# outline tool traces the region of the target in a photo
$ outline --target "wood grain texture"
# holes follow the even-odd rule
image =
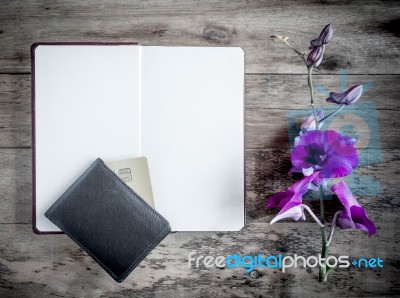
[[[315,102],[316,106],[330,107],[335,105],[330,103],[325,102],[329,91],[337,92],[341,92],[350,87],[359,84],[363,84],[365,88],[359,102],[352,107],[359,110],[359,104],[365,102],[373,101],[376,105],[376,109],[381,110],[400,111],[400,76],[396,75],[349,75],[345,70],[341,70],[332,75],[324,75],[316,73],[312,76],[315,90]],[[303,109],[308,108],[310,97],[309,89],[306,75],[268,74],[258,74],[256,75],[246,75],[246,109],[253,109],[286,110]]]
[[[1,209],[0,214],[0,224],[7,223],[31,223],[32,211],[31,205],[32,199],[32,173],[31,158],[32,154],[30,149],[0,149],[0,202]]]
[[[225,256],[236,253],[243,255],[255,255],[260,252],[266,255],[275,255],[281,253],[285,255],[316,255],[319,251],[319,229],[315,223],[292,223],[271,225],[261,221],[256,223],[249,224],[239,232],[222,233],[202,232],[194,233],[184,232],[170,234],[139,266],[122,284],[117,284],[83,251],[65,235],[45,236],[37,236],[32,233],[29,225],[0,225],[0,239],[3,244],[0,259],[0,296],[5,297],[47,297],[51,296],[74,297],[189,297],[271,297],[358,297],[395,296],[399,294],[398,277],[400,248],[392,239],[399,239],[399,231],[396,224],[379,224],[380,228],[376,237],[371,238],[358,231],[339,231],[330,249],[332,256],[349,255],[351,260],[362,257],[380,257],[384,260],[384,269],[358,269],[352,266],[346,269],[339,269],[331,274],[328,283],[321,284],[317,282],[317,269],[293,268],[284,273],[277,269],[256,269],[249,273],[245,272],[244,268],[207,268],[203,265],[189,267],[187,259],[190,252],[194,252],[195,257],[202,255]]]
[[[297,75],[246,75],[246,100],[245,104],[246,110],[246,149],[289,148],[288,133],[297,133],[302,119],[301,115],[295,117],[296,126],[287,126],[289,112],[308,109],[309,95],[307,88],[305,76]],[[370,86],[358,103],[371,103],[372,107],[360,108],[356,105],[349,108],[357,114],[357,119],[351,119],[356,131],[363,136],[372,134],[368,123],[371,118],[371,112],[376,113],[378,122],[376,124],[379,134],[380,143],[372,149],[387,148],[393,149],[400,148],[400,133],[398,128],[400,124],[400,87],[398,83],[400,76],[384,75],[365,76],[361,75],[350,75],[346,77],[339,74],[331,75],[316,76],[315,85],[327,90],[336,90],[341,91],[339,83],[341,79],[348,85],[364,83]],[[0,74],[0,103],[4,116],[0,118],[0,147],[31,147],[30,82],[30,75],[18,75]],[[332,109],[334,105],[325,103],[325,94],[316,92],[316,105]],[[340,121],[345,116],[341,115],[336,119]]]
[[[246,110],[246,148],[250,149],[289,148],[288,134],[298,133],[301,123],[307,118],[299,115],[294,118],[296,125],[288,126],[288,110],[252,109]],[[367,138],[371,137],[370,127],[368,124],[369,114],[376,111],[378,115],[378,122],[379,136],[380,144],[372,145],[368,148],[375,149],[390,149],[399,148],[400,144],[400,135],[398,129],[400,125],[399,111],[385,110],[362,110],[352,118],[350,124],[344,113],[338,115],[335,122],[339,128],[345,125],[353,125],[358,134]],[[327,126],[326,129],[334,129],[334,127]],[[311,115],[311,110],[306,114]]]
[[[400,43],[398,38],[399,34],[400,8],[397,1],[291,1],[287,0],[261,1],[197,1],[193,0],[187,1],[164,0],[160,1],[99,1],[95,0],[83,1],[18,1],[3,1],[0,13],[0,72],[30,71],[29,47],[35,41],[140,41],[143,45],[240,46],[246,53],[246,72],[251,73],[306,73],[300,61],[292,52],[281,44],[272,42],[269,36],[273,34],[289,35],[293,44],[303,51],[307,49],[309,41],[317,36],[327,22],[332,22],[335,27],[335,34],[327,49],[324,61],[320,68],[327,73],[347,68],[351,73],[399,74]]]
[[[0,297],[188,297],[365,297],[400,296],[399,204],[400,132],[400,66],[400,7],[396,1],[311,1],[262,1],[192,1],[161,0],[157,1],[75,1],[45,1],[3,1],[0,10]],[[38,41],[139,41],[144,45],[241,46],[246,54],[245,136],[246,144],[246,227],[239,232],[217,233],[171,233],[122,284],[117,284],[83,251],[65,235],[36,236],[31,229],[31,181],[30,44]],[[340,91],[344,87],[362,83],[367,87],[360,101],[349,113],[352,118],[343,115],[325,126],[338,129],[350,126],[350,131],[356,133],[362,163],[348,183],[378,227],[377,235],[370,238],[360,231],[338,230],[329,251],[334,255],[348,255],[352,258],[377,257],[384,259],[384,269],[341,269],[333,272],[326,284],[317,283],[317,270],[292,269],[287,273],[270,269],[258,269],[246,274],[244,269],[188,267],[187,259],[190,252],[200,255],[257,254],[316,255],[320,249],[320,233],[316,225],[309,220],[300,223],[286,222],[268,225],[277,211],[264,209],[265,200],[275,192],[285,190],[298,177],[286,174],[290,168],[289,151],[289,134],[296,134],[303,114],[295,111],[307,109],[309,98],[304,65],[283,45],[268,38],[273,33],[289,35],[292,44],[303,50],[328,21],[334,24],[334,37],[327,48],[324,60],[314,77],[317,104],[329,108],[324,102],[327,91]],[[333,199],[326,202],[329,220],[340,205]],[[307,202],[318,214],[318,202]],[[365,142],[370,138],[375,138],[375,142]]]
[[[400,150],[396,149],[387,149],[382,152],[382,161],[375,163],[366,165],[362,165],[348,177],[345,180],[360,203],[367,211],[369,215],[374,221],[391,223],[399,221],[398,211],[400,206],[397,187],[400,164]],[[301,177],[301,175],[288,174],[291,167],[289,150],[281,150],[246,150],[246,208],[247,218],[251,221],[265,221],[269,222],[276,214],[277,210],[265,210],[264,206],[270,196],[277,192],[285,190]],[[327,218],[331,220],[335,212],[343,207],[335,197],[329,197],[326,202]],[[310,205],[316,214],[319,214],[319,201],[312,201],[313,197],[306,197],[305,202]],[[368,155],[377,155],[377,150],[371,149],[366,149]]]
[[[24,75],[0,75],[0,147],[31,147],[31,105],[30,76]]]
[[[353,179],[346,179],[353,192],[374,220],[385,223],[400,222],[398,215],[398,209],[400,205],[397,188],[400,165],[400,149],[388,149],[378,152],[374,149],[366,149],[368,155],[382,154],[382,160],[376,163],[361,165],[352,175]],[[289,150],[274,149],[262,150],[247,149],[245,154],[246,196],[246,213],[248,222],[259,221],[269,222],[276,213],[276,210],[265,210],[264,206],[269,196],[276,192],[284,190],[296,181],[300,175],[288,174],[291,166]],[[0,216],[0,223],[13,224],[31,223],[31,149],[0,149],[0,176],[4,177],[0,182],[0,205],[2,209]],[[327,209],[332,211],[327,216],[331,217],[335,211],[342,208],[335,199],[327,202]],[[318,203],[310,201],[310,203],[315,209],[318,214]],[[367,188],[371,180],[375,182],[375,188]]]

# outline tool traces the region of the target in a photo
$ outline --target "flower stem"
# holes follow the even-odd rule
[[[326,260],[328,253],[327,229],[325,218],[325,208],[324,204],[325,196],[325,187],[322,183],[320,186],[320,207],[321,219],[320,221],[322,225],[320,225],[321,231],[322,244],[321,255],[321,259],[322,259],[319,270],[319,282],[326,282],[328,274],[329,268],[327,265]],[[307,72],[308,84],[309,86],[312,111],[314,118],[316,130],[318,130],[319,124],[328,117],[334,115],[340,111],[343,107],[342,106],[336,111],[324,118],[319,121],[318,120],[317,114],[314,103],[314,91],[313,86],[312,75],[313,67],[309,67],[305,59],[304,58],[307,68]]]
[[[316,127],[317,130],[318,128],[318,120],[316,110],[314,104],[314,94],[312,78],[312,73],[313,67],[307,67],[307,75],[309,88],[310,90],[311,102],[310,104],[312,108],[314,119]]]
[[[312,217],[320,227],[324,227],[324,223],[323,225],[320,220],[318,218],[308,206],[304,204],[299,205],[302,207],[303,211],[306,210]]]
[[[307,67],[307,62],[305,57],[305,53],[302,53],[298,50],[293,47],[287,40],[288,39],[283,39],[284,43],[298,55],[303,61],[306,65]]]
[[[321,221],[324,225],[321,229],[322,246],[321,255],[321,259],[323,259],[322,265],[320,265],[319,276],[319,282],[323,282],[327,281],[328,269],[326,265],[326,261],[328,249],[326,233],[326,227],[324,209],[325,189],[323,185],[321,183],[320,188],[320,195],[321,193],[320,203]]]
[[[327,239],[327,244],[325,245],[329,246],[332,240],[336,225],[337,217],[343,212],[341,211],[337,211],[334,215],[332,222],[332,225],[330,230],[329,235]]]
[[[322,247],[321,254],[321,259],[324,259],[324,262],[321,262],[319,273],[319,282],[323,282],[327,281],[328,269],[326,265],[326,260],[328,248],[326,233],[325,211],[324,209],[325,189],[323,183],[320,186],[320,207],[321,219],[320,221],[322,225],[321,228]],[[316,110],[314,104],[314,94],[312,78],[312,73],[313,67],[307,67],[307,73],[309,89],[310,91],[311,105],[316,126],[316,130],[318,130],[318,125],[319,121],[318,120]]]
[[[340,105],[338,109],[326,116],[322,119],[319,121],[322,122],[324,121],[328,118],[335,115],[341,111],[345,106],[345,104],[341,104],[343,105]]]

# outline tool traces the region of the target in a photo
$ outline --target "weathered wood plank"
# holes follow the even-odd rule
[[[31,147],[31,103],[30,76],[24,75],[0,75],[0,147]]]
[[[371,149],[367,149],[362,154],[368,157],[363,161],[368,160],[369,164],[362,165],[347,178],[345,180],[360,203],[365,209],[372,220],[379,222],[398,222],[400,219],[398,214],[400,205],[400,200],[398,196],[398,179],[400,164],[400,151],[387,149],[381,152]],[[303,175],[298,175],[288,174],[291,167],[290,156],[289,150],[280,150],[246,150],[246,213],[249,220],[258,222],[263,221],[268,222],[277,214],[278,210],[264,208],[268,198],[273,194],[285,190]],[[330,222],[334,213],[344,207],[334,197],[330,197],[326,202],[327,217]],[[319,201],[310,201],[311,198],[304,201],[310,205],[317,215],[319,213]],[[380,160],[368,159],[371,155],[375,157],[381,155]],[[310,217],[308,220],[313,221]]]
[[[298,128],[294,126],[288,131],[288,119],[298,124],[303,116],[297,116],[295,110],[308,108],[308,92],[304,75],[246,75],[246,148],[289,148],[288,133],[296,133]],[[377,128],[379,133],[374,133],[374,137],[379,137],[379,141],[372,144],[375,148],[400,148],[399,128],[400,94],[399,76],[384,75],[372,76],[349,75],[348,80],[348,86],[362,82],[371,86],[364,94],[361,100],[354,107],[354,116],[349,120],[354,121],[354,129],[360,136],[367,136],[371,134],[371,125]],[[31,147],[30,80],[30,75],[3,75],[0,78],[0,147]],[[323,87],[329,90],[336,90],[339,86],[339,75],[325,75],[315,77],[315,85]],[[323,105],[324,95],[317,93],[317,103]],[[377,123],[372,117],[376,105]],[[341,123],[342,116],[335,121],[336,125]],[[349,125],[347,117],[343,123]],[[333,105],[324,105],[331,108]]]
[[[364,89],[362,96],[357,103],[352,106],[357,109],[361,103],[373,101],[376,105],[376,109],[381,110],[387,110],[400,111],[400,76],[396,75],[349,75],[345,72],[339,71],[334,75],[325,75],[313,74],[313,83],[315,91],[315,101],[316,107],[331,107],[336,105],[330,103],[326,103],[325,100],[328,96],[328,92],[341,92],[350,87],[359,84],[364,84]],[[245,87],[246,105],[246,109],[265,109],[284,110],[305,109],[309,108],[310,98],[310,94],[306,75],[284,75],[280,74],[274,75],[263,74],[259,75],[246,75],[246,83]]]
[[[348,180],[353,192],[360,198],[360,202],[366,209],[371,218],[377,221],[391,223],[400,221],[398,214],[400,203],[397,184],[400,165],[400,149],[387,149],[380,152],[371,149],[361,154],[377,156],[381,154],[381,159],[371,163],[362,165],[353,176],[354,180]],[[297,178],[287,174],[290,168],[289,150],[273,149],[275,150],[246,150],[246,206],[247,220],[251,222],[256,221],[269,222],[277,212],[276,210],[265,210],[264,206],[268,197],[276,192],[284,190],[294,182]],[[0,213],[0,223],[31,223],[31,149],[0,149],[0,177],[4,177],[0,181],[0,206],[2,206]],[[327,202],[328,217],[331,217],[335,211],[342,207],[334,200]],[[318,211],[318,203],[311,205]]]
[[[355,104],[344,109],[342,113],[325,123],[324,129],[331,129],[352,128],[349,132],[358,135],[359,148],[399,148],[400,144],[399,125],[400,108],[398,76],[385,76],[349,75],[339,72],[336,76],[330,75],[316,75],[314,79],[314,85],[316,92],[316,107],[325,109],[325,115],[335,110],[338,106],[325,102],[329,91],[341,92],[355,84],[364,84],[364,92],[362,98]],[[310,98],[306,77],[298,75],[293,76],[285,75],[246,75],[246,148],[289,148],[288,135],[296,136],[301,123],[311,112],[309,106]]]
[[[6,1],[0,5],[0,73],[30,72],[29,46],[34,41],[140,41],[143,45],[241,46],[246,53],[246,198],[248,224],[242,231],[233,233],[175,233],[168,236],[122,284],[117,284],[74,243],[64,235],[37,236],[31,232],[31,150],[12,147],[30,147],[30,75],[0,75],[0,297],[43,297],[52,296],[75,297],[185,297],[189,295],[207,297],[227,296],[302,297],[350,297],[399,296],[400,251],[398,183],[400,153],[399,130],[400,18],[400,7],[396,1],[296,1],[235,1],[177,1],[173,0],[151,1],[45,1]],[[334,92],[340,88],[338,70],[348,70],[347,86],[372,81],[371,88],[363,95],[360,105],[355,105],[355,132],[364,137],[371,131],[361,121],[373,118],[374,106],[361,106],[364,101],[375,101],[377,111],[380,141],[362,154],[369,163],[361,165],[351,189],[368,195],[359,195],[359,200],[378,227],[377,235],[370,238],[359,231],[338,231],[330,248],[331,254],[357,257],[379,257],[384,259],[384,269],[343,269],[333,273],[326,284],[317,283],[317,270],[291,269],[286,275],[278,270],[263,269],[246,274],[243,269],[188,268],[187,256],[192,250],[198,255],[256,254],[262,252],[267,254],[316,255],[320,247],[319,230],[313,222],[267,224],[277,211],[263,209],[267,196],[284,189],[295,179],[286,174],[290,166],[287,122],[286,116],[295,110],[307,108],[309,95],[304,75],[305,70],[300,61],[282,44],[272,42],[269,38],[272,33],[289,35],[293,44],[304,50],[309,40],[315,37],[327,21],[335,26],[335,36],[328,46],[324,61],[314,80],[316,84]],[[366,186],[366,176],[380,183],[374,194],[370,194],[371,185]],[[317,91],[317,103],[323,103],[324,95]],[[341,125],[349,119],[342,116],[335,125]],[[326,208],[338,207],[333,200]],[[364,74],[399,74],[369,76]]]
[[[29,47],[32,42],[42,41],[139,41],[145,45],[228,46],[241,46],[246,53],[246,72],[251,73],[306,73],[302,63],[292,52],[281,44],[275,43],[268,38],[272,34],[282,34],[290,36],[292,43],[302,50],[306,50],[309,41],[317,36],[326,23],[331,22],[335,25],[335,34],[326,51],[325,59],[320,67],[326,73],[346,68],[353,73],[399,73],[400,65],[399,17],[400,9],[396,1],[342,1],[338,2],[326,1],[302,1],[295,4],[291,1],[217,1],[178,1],[170,0],[141,2],[120,0],[111,2],[91,0],[70,2],[60,1],[4,1],[0,11],[0,49],[0,72],[26,72],[30,70]]]
[[[32,183],[31,150],[29,149],[0,149],[0,202],[0,223],[27,223],[31,222],[32,212]]]
[[[400,134],[398,128],[400,125],[399,111],[387,110],[358,110],[358,112],[345,114],[346,111],[335,117],[334,121],[330,122],[331,125],[325,125],[324,129],[335,129],[340,131],[342,128],[346,130],[350,129],[349,134],[361,137],[361,145],[363,149],[366,146],[372,149],[387,149],[400,148]],[[246,123],[245,134],[245,146],[249,149],[266,149],[273,148],[280,149],[289,148],[289,136],[298,135],[302,121],[311,114],[311,110],[305,114],[294,111],[262,109],[247,109],[245,119]],[[377,121],[370,122],[371,113],[377,113]],[[377,140],[371,144],[367,144],[370,139]],[[373,133],[376,128],[378,133]]]
[[[320,249],[320,237],[318,227],[313,223],[283,223],[270,226],[261,222],[247,225],[239,232],[217,233],[203,232],[170,234],[140,265],[122,284],[117,284],[83,251],[65,235],[38,236],[33,234],[29,225],[0,225],[0,296],[5,297],[46,297],[51,296],[74,297],[123,297],[127,296],[146,297],[186,297],[190,291],[191,296],[200,297],[234,296],[239,297],[309,297],[310,293],[315,297],[349,297],[398,295],[400,288],[398,264],[400,249],[397,243],[400,237],[399,230],[396,224],[381,224],[377,235],[370,238],[359,231],[337,231],[329,252],[334,256],[349,255],[351,260],[362,257],[379,257],[384,260],[384,268],[367,269],[354,267],[339,269],[331,274],[327,283],[321,284],[317,282],[317,269],[293,268],[284,273],[277,269],[259,268],[247,274],[244,268],[206,268],[203,264],[198,268],[188,266],[188,254],[193,251],[195,256],[226,256],[237,253],[242,255],[255,255],[260,252],[266,255],[302,255],[306,257],[318,254]]]

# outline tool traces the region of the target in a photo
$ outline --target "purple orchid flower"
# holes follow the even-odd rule
[[[329,97],[325,100],[328,102],[339,104],[343,104],[348,105],[355,103],[361,96],[363,91],[363,89],[362,85],[356,85],[345,91],[346,92],[340,93],[330,92]]]
[[[306,176],[301,179],[294,184],[290,187],[284,192],[279,192],[273,195],[268,201],[266,208],[281,208],[280,212],[274,217],[270,224],[272,224],[280,220],[290,218],[296,221],[300,220],[305,220],[305,216],[304,211],[302,207],[302,197],[307,191],[313,179],[317,178],[317,173],[313,174],[315,175]]]
[[[295,138],[294,147],[291,153],[292,167],[289,171],[303,173],[303,177],[283,192],[278,192],[270,197],[265,208],[280,208],[279,213],[271,220],[270,225],[283,219],[291,219],[295,221],[305,220],[307,212],[321,228],[322,245],[321,254],[325,260],[328,260],[328,249],[334,233],[336,225],[343,229],[354,228],[366,231],[371,235],[376,233],[375,225],[353,195],[345,183],[336,181],[332,182],[332,178],[340,178],[349,175],[358,165],[358,154],[355,145],[356,139],[345,136],[333,130],[320,130],[324,121],[340,112],[346,106],[358,101],[362,93],[362,85],[356,85],[341,93],[331,92],[325,101],[341,105],[334,111],[325,117],[322,110],[316,110],[314,104],[312,77],[314,67],[318,67],[322,62],[326,46],[333,37],[333,27],[329,24],[324,27],[318,38],[311,40],[307,55],[293,47],[288,41],[288,36],[271,36],[275,39],[279,39],[299,56],[306,63],[308,84],[310,91],[312,108],[313,112],[301,125],[299,136]],[[338,197],[343,206],[342,210],[338,211],[334,214],[331,228],[325,220],[324,201],[328,182],[334,184],[331,189]],[[311,190],[321,192],[320,202],[321,206],[320,219],[303,201],[303,197]],[[325,282],[329,271],[332,269],[331,265],[327,261],[319,264],[319,282]]]
[[[315,119],[313,113],[301,124],[301,129],[300,134],[303,134],[308,131],[315,130],[316,130],[317,126],[316,128]],[[318,121],[324,118],[324,114],[322,110],[321,109],[317,109],[316,111],[317,119]]]
[[[291,159],[293,166],[290,172],[302,172],[306,177],[314,173],[314,171],[319,171],[319,178],[336,178],[349,175],[358,165],[358,156],[356,148],[354,147],[355,139],[343,135],[333,130],[319,131],[321,130],[313,130],[305,133],[295,139],[295,147],[291,154]]]
[[[376,229],[375,225],[372,220],[370,220],[365,210],[361,207],[356,199],[352,194],[350,190],[346,184],[343,181],[332,186],[332,190],[338,197],[340,201],[343,205],[344,209],[341,213],[338,218],[337,224],[340,228],[344,229],[353,228],[359,229],[368,232],[370,236],[376,233]]]
[[[320,34],[319,37],[311,41],[309,49],[313,49],[315,47],[321,46],[328,43],[332,38],[333,34],[333,29],[331,24],[327,24],[329,25],[326,25]]]
[[[310,67],[318,67],[322,61],[324,52],[325,50],[325,45],[323,44],[324,45],[314,47],[310,52],[307,57],[307,65]]]

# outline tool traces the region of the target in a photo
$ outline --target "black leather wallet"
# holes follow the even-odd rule
[[[97,159],[65,192],[46,212],[45,216],[78,244],[109,274],[118,282],[122,282],[130,273],[170,232],[170,225],[165,219],[145,202],[114,173],[104,163],[101,159]]]

